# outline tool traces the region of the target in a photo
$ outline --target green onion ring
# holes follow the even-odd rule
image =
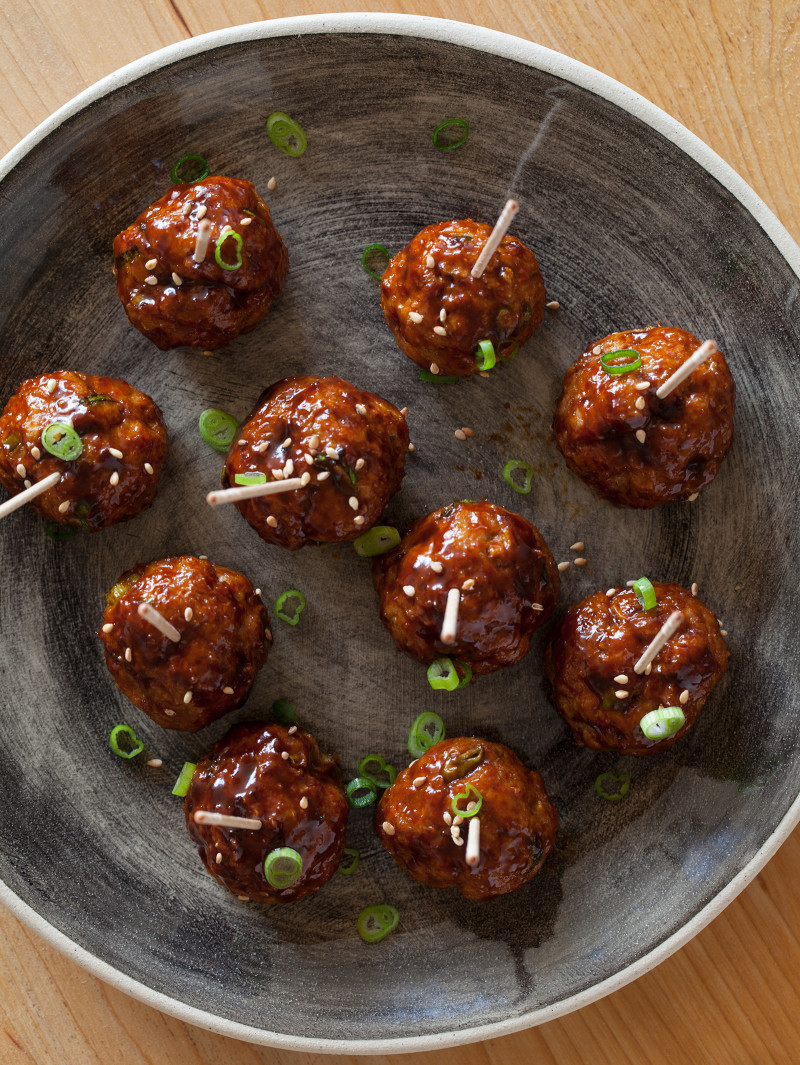
[[[488,371],[495,367],[497,361],[493,344],[488,340],[481,340],[478,345],[478,350],[475,355],[475,361],[479,371]]]
[[[519,344],[516,342],[512,342],[505,353],[500,346],[498,349],[498,359],[504,363],[512,361],[516,356],[519,350]]]
[[[456,690],[459,690],[465,687],[471,682],[473,674],[472,670],[469,664],[456,659],[455,666],[464,672],[463,673]]]
[[[306,136],[300,125],[287,114],[283,112],[277,111],[269,115],[266,121],[266,132],[273,145],[285,154],[291,157],[299,157],[306,150],[307,144]]]
[[[434,660],[427,669],[427,678],[431,687],[437,690],[446,690],[451,691],[458,688],[460,681],[455,665],[449,657]]]
[[[468,783],[465,790],[456,794],[451,801],[451,809],[454,815],[459,816],[465,819],[477,815],[481,808],[483,799],[481,794],[473,784]],[[464,799],[468,803],[473,800],[476,804],[472,810],[459,808],[459,799]],[[470,792],[475,797],[470,801]]]
[[[287,847],[282,847],[271,851],[264,860],[264,874],[269,884],[277,890],[282,890],[292,887],[301,877],[303,870],[303,863],[301,855],[294,849]]]
[[[250,485],[266,483],[267,479],[266,474],[257,472],[249,473],[237,473],[234,477],[234,485]]]
[[[653,740],[663,740],[675,735],[685,723],[685,715],[680,705],[661,708],[651,711],[643,716],[639,723],[639,727],[646,738]]]
[[[204,410],[200,416],[198,426],[201,437],[205,442],[218,451],[226,453],[235,436],[240,424],[231,415],[223,411],[211,408]]]
[[[375,754],[370,754],[363,758],[359,766],[358,771],[359,777],[367,778],[373,782],[378,790],[384,790],[393,784],[397,775],[395,767],[385,761],[382,756]],[[386,773],[386,778],[381,780],[375,772],[369,769],[371,762],[378,766],[377,773]]]
[[[619,776],[609,772],[599,774],[594,783],[594,786],[597,793],[603,799],[614,802],[622,800],[627,793],[630,785],[631,777],[627,774],[623,774]],[[603,781],[609,781],[618,786],[618,790],[615,792],[606,791],[603,785]]]
[[[176,184],[199,181],[208,176],[210,172],[209,164],[205,158],[199,154],[187,154],[178,161],[171,172],[171,181]],[[199,163],[200,174],[196,174],[192,172],[187,176],[181,176],[184,164]]]
[[[47,536],[56,541],[60,541],[69,539],[76,535],[77,530],[74,526],[62,524],[54,521],[48,521],[45,526],[45,532]]]
[[[655,608],[657,604],[657,600],[655,590],[650,580],[645,576],[633,582],[632,588],[640,604],[646,611]]]
[[[298,717],[296,712],[289,700],[282,698],[274,701],[272,705],[272,712],[275,719],[278,723],[285,724],[293,724],[298,722]]]
[[[603,354],[600,358],[600,362],[604,370],[611,375],[619,375],[634,371],[642,367],[642,361],[639,352],[632,349],[621,349]],[[623,356],[630,356],[634,357],[627,362],[619,364],[614,364],[610,363],[610,359],[616,359]]]
[[[41,435],[42,446],[52,455],[65,461],[72,461],[78,458],[84,450],[83,443],[79,435],[70,424],[58,421],[53,421],[46,426]]]
[[[144,745],[131,727],[126,724],[117,724],[111,731],[109,738],[110,745],[114,753],[120,757],[126,759],[132,759],[144,751]],[[127,741],[131,744],[131,748],[127,751],[122,749],[119,744],[120,737],[125,737]]]
[[[196,763],[185,762],[172,790],[172,794],[176,796],[183,797],[187,795],[192,778],[196,769]]]
[[[412,724],[408,739],[408,752],[416,759],[425,754],[430,747],[444,739],[445,735],[445,726],[441,717],[433,712],[424,712],[417,717]]]
[[[215,260],[220,267],[227,271],[232,271],[237,269],[242,266],[242,257],[241,252],[243,241],[241,235],[232,229],[228,229],[222,233],[216,242],[215,249]],[[236,244],[237,262],[230,264],[223,260],[221,251],[223,244],[229,239],[233,239]]]
[[[387,526],[375,526],[354,540],[353,546],[358,556],[366,558],[381,555],[397,546],[401,539],[399,532],[395,527]]]
[[[368,943],[375,943],[382,940],[396,928],[399,922],[399,913],[396,908],[387,904],[370,906],[361,911],[357,920],[357,929],[362,940]]]
[[[306,598],[301,592],[295,589],[291,589],[281,594],[276,601],[275,606],[275,615],[288,624],[294,626],[298,624],[300,615],[306,604]],[[298,604],[293,615],[289,615],[283,612],[282,608],[285,603],[293,599],[297,600]]]
[[[505,480],[513,490],[519,494],[529,494],[532,488],[532,480],[536,470],[528,463],[522,460],[511,460],[503,467],[503,476]],[[517,469],[523,471],[524,475],[524,479],[520,485],[512,476]]]
[[[367,777],[356,777],[346,785],[345,792],[350,807],[357,809],[365,808],[374,804],[377,798],[378,789],[375,781]]]
[[[469,126],[466,120],[458,118],[444,120],[434,131],[432,137],[433,143],[436,148],[441,151],[448,151],[462,146],[466,143],[469,133]],[[460,127],[464,132],[460,137],[454,141],[449,143],[441,143],[439,136],[441,132],[452,127]]]
[[[420,381],[439,384],[457,384],[462,379],[458,376],[432,374],[430,370],[421,369],[418,376]]]
[[[388,265],[391,257],[387,249],[382,245],[378,243],[373,243],[366,247],[362,255],[362,265],[365,271],[375,280],[380,281],[386,268],[379,274],[375,273],[368,264],[368,259],[373,262],[379,253],[380,256],[385,256]]]
[[[355,848],[345,847],[343,851],[343,857],[338,867],[338,872],[347,876],[353,875],[356,871],[359,865],[360,859],[360,852]]]

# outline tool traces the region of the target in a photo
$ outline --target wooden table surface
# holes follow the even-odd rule
[[[530,39],[596,67],[655,102],[705,140],[750,183],[799,242],[800,200],[795,166],[800,138],[800,3],[789,0],[472,0],[468,15],[455,0],[389,0],[363,4],[348,0],[311,0],[284,5],[272,0],[53,0],[2,0],[0,11],[0,155],[75,94],[114,69],[170,43],[222,27],[283,16],[348,10],[414,13],[468,21]],[[517,1060],[543,1065],[717,1065],[762,1065],[800,1062],[800,840],[800,827],[746,891],[691,943],[651,973],[596,1004],[523,1033],[444,1052],[413,1055],[402,1059],[414,1065],[497,1065]],[[301,1065],[346,1060],[255,1047],[203,1031],[156,1012],[95,979],[40,940],[6,911],[0,909],[0,1064],[13,1065]]]

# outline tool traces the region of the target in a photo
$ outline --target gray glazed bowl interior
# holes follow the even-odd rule
[[[798,308],[797,250],[761,204],[716,157],[654,108],[578,64],[512,38],[431,20],[346,16],[265,24],[192,42],[130,69],[68,110],[14,154],[0,190],[0,402],[27,376],[63,367],[126,378],[153,396],[165,412],[172,443],[157,501],[148,513],[99,535],[54,544],[33,514],[20,510],[0,526],[2,661],[0,668],[0,872],[5,903],[93,971],[160,1008],[231,1035],[288,1047],[345,1051],[414,1050],[500,1034],[574,1008],[642,972],[683,942],[739,891],[794,825],[800,776],[797,652]],[[348,545],[289,553],[266,547],[232,508],[207,508],[204,493],[218,483],[221,460],[197,435],[197,415],[211,405],[243,417],[266,384],[293,373],[335,373],[407,407],[415,450],[386,520],[399,526],[454,498],[488,497],[531,518],[561,560],[581,538],[590,564],[564,576],[560,606],[641,575],[698,586],[729,632],[731,665],[690,737],[659,758],[601,756],[575,746],[547,698],[542,672],[543,632],[525,661],[454,694],[432,692],[420,665],[398,653],[379,621],[369,568]],[[207,876],[184,830],[180,801],[169,794],[177,772],[239,720],[267,717],[276,697],[288,697],[324,747],[338,752],[348,777],[370,750],[405,765],[408,725],[425,708],[441,713],[450,735],[474,734],[504,741],[542,772],[562,819],[558,850],[529,887],[482,906],[420,886],[395,867],[372,833],[370,814],[353,813],[348,840],[362,851],[360,870],[294,907],[266,908],[240,903]],[[695,503],[635,513],[601,503],[565,468],[549,433],[563,372],[594,337],[658,320],[716,338],[728,355],[738,386],[735,443],[716,482]],[[112,237],[168,187],[170,166],[189,149],[203,151],[215,172],[250,178],[266,196],[290,252],[290,280],[262,326],[212,359],[183,349],[162,355],[127,323],[110,276]],[[309,604],[297,629],[275,622],[275,647],[246,707],[196,736],[163,732],[123,699],[110,681],[96,637],[106,589],[133,563],[183,551],[199,553],[249,574],[270,604],[287,587],[303,589]],[[422,384],[382,322],[377,287],[360,266],[363,247],[377,241],[395,253],[425,224],[454,217],[493,220],[509,192],[522,202],[514,230],[539,256],[550,298],[561,301],[513,363],[490,376],[446,388]],[[264,117],[276,108],[293,114],[307,130],[308,150],[297,160],[278,154],[264,135]],[[386,900],[400,909],[399,932],[375,947],[360,942],[354,922],[361,907]],[[164,769],[118,760],[108,748],[108,730],[120,720],[132,724]],[[444,154],[432,148],[431,129],[453,115],[470,120],[469,144]],[[538,471],[530,495],[515,495],[500,474],[511,458],[527,459]],[[603,803],[592,784],[603,770],[631,773],[626,801]],[[452,434],[465,424],[477,432],[466,444]]]

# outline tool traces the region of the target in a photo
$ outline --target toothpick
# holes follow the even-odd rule
[[[481,276],[508,229],[519,208],[518,203],[514,200],[508,200],[505,205],[488,239],[471,271],[471,277],[476,278]]]
[[[253,830],[260,830],[263,824],[259,819],[220,814],[215,812],[200,810],[194,812],[193,817],[194,821],[199,824],[230,828],[239,828]]]
[[[664,399],[697,368],[713,354],[718,353],[719,349],[714,340],[706,340],[668,379],[665,383],[656,390],[657,398]]]
[[[138,614],[147,622],[175,643],[180,642],[181,634],[165,617],[150,604],[146,602],[141,602],[138,607]]]
[[[652,662],[669,639],[674,635],[684,620],[683,614],[679,611],[673,611],[656,636],[644,652],[634,667],[634,671],[637,675],[643,673],[647,666]]]
[[[443,643],[450,645],[455,641],[460,603],[460,591],[456,588],[451,588],[448,592],[447,601],[440,638]]]
[[[193,255],[193,260],[198,264],[204,261],[210,240],[211,232],[211,223],[206,220],[201,220],[198,225],[198,229],[195,247]]]
[[[301,478],[290,478],[283,480],[252,485],[241,486],[213,491],[207,494],[206,499],[210,505],[214,506],[224,503],[234,503],[242,500],[272,495],[295,490],[304,487]]]
[[[466,863],[473,868],[479,862],[480,834],[480,822],[477,815],[470,819],[465,857]]]
[[[0,506],[0,518],[4,517],[43,493],[58,483],[61,478],[61,473],[54,472],[41,481],[34,484],[11,498]]]

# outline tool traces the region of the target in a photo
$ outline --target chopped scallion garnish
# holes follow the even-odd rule
[[[178,161],[171,172],[171,177],[173,184],[192,182],[201,180],[210,174],[210,169],[207,161],[201,154],[187,154]]]
[[[234,485],[249,485],[266,483],[267,479],[266,473],[254,472],[252,473],[238,473],[234,475]]]
[[[375,280],[380,281],[382,276],[391,257],[387,249],[382,244],[374,243],[367,246],[362,255],[362,264],[366,272]],[[376,267],[382,266],[381,272],[377,274],[372,267]]]
[[[645,714],[639,723],[639,727],[646,738],[653,740],[663,740],[676,734],[685,723],[685,715],[680,706],[671,706],[657,709]]]
[[[421,369],[418,376],[421,381],[429,383],[446,384],[457,384],[462,379],[457,376],[434,374],[429,370]]]
[[[655,590],[650,580],[645,576],[633,582],[632,588],[639,602],[644,610],[650,610],[656,607],[657,601]]]
[[[199,419],[199,431],[204,441],[218,451],[226,452],[235,437],[239,424],[231,415],[223,411],[211,408],[203,411]]]
[[[298,624],[300,615],[306,604],[306,598],[302,593],[295,589],[291,589],[281,594],[278,598],[275,604],[275,615],[288,624],[294,626]],[[293,614],[288,614],[283,611],[284,604],[293,600],[298,602]]]
[[[425,754],[430,747],[444,739],[445,735],[445,727],[442,718],[433,712],[424,712],[415,719],[410,730],[408,740],[408,749],[413,758],[418,758]]]
[[[361,911],[357,920],[357,928],[360,936],[366,943],[375,943],[382,940],[396,928],[399,922],[399,911],[394,907],[387,904],[370,906]]]
[[[291,157],[297,157],[303,154],[307,146],[306,136],[300,125],[287,114],[283,112],[276,111],[269,115],[266,121],[266,132],[273,145],[285,154]]]
[[[348,783],[345,789],[345,793],[350,806],[357,809],[363,808],[373,805],[377,798],[378,788],[375,782],[371,778],[365,777],[356,777]]]
[[[460,679],[454,663],[450,658],[440,658],[431,663],[427,671],[427,678],[431,687],[437,690],[445,690],[452,691],[459,687]]]
[[[488,340],[481,340],[478,345],[478,350],[475,355],[475,361],[479,371],[487,371],[492,369],[496,364],[496,357],[493,344]]]
[[[594,783],[594,787],[600,797],[606,800],[614,802],[619,801],[624,798],[628,791],[631,779],[629,774],[623,774],[619,776],[609,772],[599,774]]]
[[[434,146],[441,151],[449,151],[464,145],[468,139],[469,127],[467,121],[458,118],[444,120],[434,131],[432,137]],[[455,130],[459,131],[454,140],[449,140],[446,130],[453,134]]]
[[[46,426],[41,435],[42,446],[52,455],[66,461],[72,461],[78,458],[83,452],[83,443],[79,435],[72,426],[65,422],[53,421]]]
[[[172,790],[172,794],[176,796],[183,797],[187,795],[192,778],[196,769],[196,763],[185,762]]]
[[[283,890],[292,886],[300,879],[303,869],[303,863],[301,855],[293,848],[283,847],[271,851],[267,856],[264,862],[264,873],[269,885],[278,890]]]
[[[143,752],[144,745],[131,727],[126,724],[118,724],[111,731],[109,738],[110,745],[114,753],[123,759],[131,759]],[[125,744],[125,749],[119,744],[122,739]]]
[[[375,526],[354,540],[353,545],[357,554],[362,557],[374,557],[385,553],[399,544],[401,539],[399,532],[396,528],[389,526]]]
[[[469,664],[456,659],[455,664],[458,670],[464,673],[460,680],[456,690],[459,690],[465,687],[471,682],[473,674],[472,670]]]
[[[274,701],[272,705],[272,712],[276,721],[282,724],[293,724],[298,722],[298,717],[296,712],[289,700],[282,698]]]
[[[45,526],[45,532],[47,536],[56,541],[60,541],[69,539],[76,535],[77,530],[74,526],[62,524],[54,521],[48,521]]]
[[[451,801],[451,809],[454,815],[464,818],[468,818],[477,815],[482,805],[482,795],[474,785],[469,783],[464,791],[456,794]],[[458,804],[461,799],[465,800],[465,805],[463,808]]]
[[[215,247],[215,261],[221,268],[227,271],[232,271],[237,269],[242,266],[242,257],[241,252],[243,240],[240,234],[230,229],[223,232],[217,240]],[[224,260],[222,256],[222,247],[230,238],[236,243],[236,261],[232,264]]]
[[[348,876],[354,874],[359,865],[360,859],[360,852],[355,848],[345,847],[343,851],[343,857],[338,867],[338,872]]]
[[[639,352],[632,349],[621,349],[603,354],[600,359],[601,364],[605,371],[611,375],[619,375],[634,371],[642,367],[642,361]],[[621,358],[628,360],[621,363],[616,361]]]
[[[527,462],[520,460],[511,460],[503,467],[503,476],[505,480],[514,491],[520,494],[529,494],[532,488],[532,481],[535,471],[533,467]],[[516,471],[521,471],[523,475],[523,480],[519,481],[513,476]]]
[[[359,777],[371,780],[379,790],[384,790],[390,786],[396,778],[396,768],[385,761],[382,756],[375,754],[369,754],[360,762],[358,770]],[[385,773],[385,777],[379,775]]]

